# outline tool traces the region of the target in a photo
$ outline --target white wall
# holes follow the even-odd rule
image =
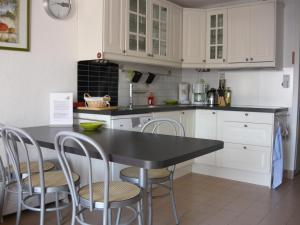
[[[29,53],[0,50],[0,94],[1,98],[0,109],[0,122],[11,124],[18,126],[32,126],[48,124],[49,119],[49,93],[53,91],[67,91],[76,92],[77,74],[76,70],[77,46],[77,25],[76,8],[73,12],[73,15],[68,20],[55,20],[49,17],[43,8],[43,1],[39,1],[33,0],[31,10],[31,49]]]

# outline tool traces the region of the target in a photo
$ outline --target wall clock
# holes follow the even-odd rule
[[[64,19],[68,17],[71,11],[72,5],[72,1],[70,0],[44,0],[43,5],[44,3],[44,7],[49,16],[56,19]]]

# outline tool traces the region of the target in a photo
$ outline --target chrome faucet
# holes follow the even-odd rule
[[[132,110],[133,108],[133,84],[134,83],[130,82],[129,89],[129,109]]]

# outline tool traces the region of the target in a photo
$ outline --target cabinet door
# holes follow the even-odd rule
[[[169,33],[169,22],[170,18],[169,17],[170,15],[168,5],[165,4],[159,1],[152,1],[151,6],[151,32],[150,53],[151,51],[150,56],[161,58],[165,58],[169,55],[167,54],[169,36],[168,31]]]
[[[226,62],[227,54],[227,9],[225,9],[220,10],[213,10],[207,11],[207,44],[206,59],[207,63],[224,63]]]
[[[147,0],[127,0],[126,12],[127,20],[126,18],[125,39],[126,55],[138,56],[142,56],[146,57],[147,41],[147,19],[148,13]]]
[[[153,118],[167,118],[172,119],[176,121],[180,122],[180,119],[181,115],[180,111],[172,111],[174,112],[169,112],[153,113]],[[159,127],[158,132],[160,134],[171,135],[175,135],[174,129],[167,124]]]
[[[123,0],[116,0],[112,1],[110,0],[106,0],[105,3],[104,8],[105,6],[104,15],[104,53],[106,52],[119,54],[123,54],[125,42],[124,40],[125,34],[124,36],[125,14],[125,5]]]
[[[250,48],[251,46],[251,62],[264,62],[275,61],[275,47],[276,49],[275,43],[276,27],[275,29],[276,24],[275,19],[276,21],[276,12],[275,14],[276,7],[276,3],[272,2],[271,3],[267,3],[255,5],[251,7],[251,43]]]
[[[206,55],[205,56],[206,46],[206,13],[204,10],[196,9],[184,9],[183,14],[183,57],[184,63],[191,64],[198,64],[205,63],[205,59]]]
[[[181,62],[182,58],[182,27],[183,29],[182,20],[182,16],[183,12],[182,8],[176,6],[172,6],[170,9],[171,13],[170,26],[170,33],[169,37],[170,43],[168,49],[170,57],[170,60],[178,62]]]
[[[250,61],[250,7],[237,7],[235,8],[228,9],[228,63],[244,63]]]
[[[189,110],[187,111],[182,111],[181,114],[180,122],[181,122],[185,129],[186,138],[187,137],[195,137],[195,111],[193,110]]]
[[[196,138],[211,139],[217,139],[217,113],[216,111],[208,110],[200,110],[196,112],[196,127],[195,136]],[[196,158],[196,162],[199,163],[210,165],[215,165],[216,163],[216,153],[212,153]]]
[[[223,167],[235,169],[245,170],[247,171],[267,173],[270,172],[271,166],[270,162],[271,152],[271,147],[265,147],[246,145],[235,144],[225,143],[223,149],[217,152],[217,165]]]

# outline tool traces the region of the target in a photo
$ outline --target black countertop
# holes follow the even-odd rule
[[[103,129],[93,132],[84,132],[77,126],[64,128],[60,127],[41,126],[41,127],[24,128],[43,148],[54,149],[54,139],[56,134],[61,131],[73,131],[85,134],[93,139],[100,144],[109,157],[109,160],[117,163],[149,169],[154,168],[163,168],[195,158],[221,149],[224,147],[224,143],[221,141],[201,139],[182,137],[163,135],[148,134],[137,132],[125,131],[109,129]],[[67,152],[79,155],[83,155],[81,151],[74,145],[68,145]],[[90,150],[90,154],[92,158],[100,158],[100,155],[94,150]]]
[[[120,107],[116,109],[104,110],[85,110],[79,109],[81,110],[75,109],[74,112],[77,113],[83,113],[96,114],[116,116],[123,115],[142,114],[156,112],[178,111],[183,110],[192,110],[199,109],[214,110],[237,111],[255,112],[268,113],[275,113],[288,111],[288,108],[272,107],[266,107],[244,106],[235,106],[227,107],[194,105],[176,105],[172,106],[162,105],[159,105],[155,106],[134,106],[132,110],[127,107]]]

